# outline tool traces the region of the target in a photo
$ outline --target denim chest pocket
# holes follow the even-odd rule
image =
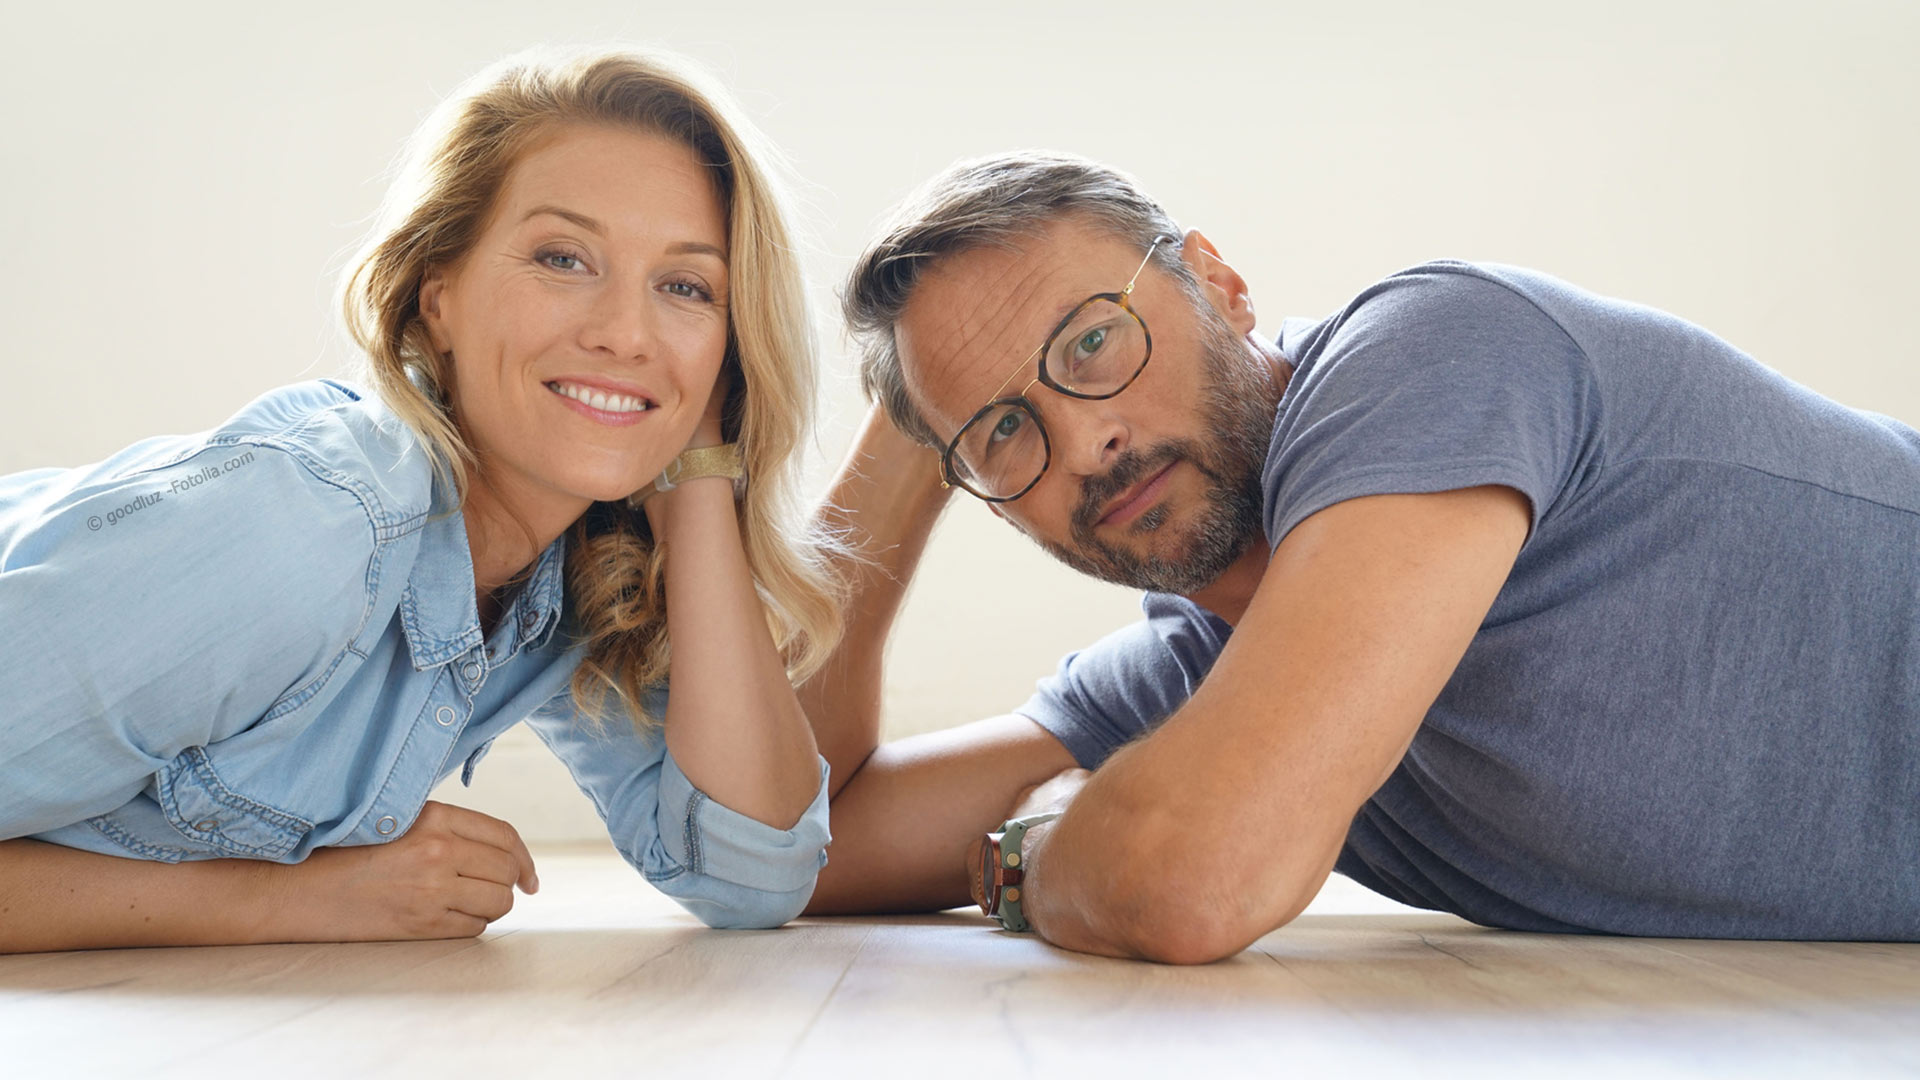
[[[151,800],[142,798],[117,811],[91,819],[88,824],[117,843],[146,858],[169,862],[221,857],[235,857],[277,861],[294,851],[313,829],[315,823],[235,792],[218,776],[203,747],[189,747],[154,777]]]

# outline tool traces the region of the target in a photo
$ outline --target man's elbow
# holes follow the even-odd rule
[[[1195,965],[1212,963],[1238,954],[1276,926],[1252,920],[1239,912],[1221,909],[1219,905],[1176,901],[1154,904],[1141,912],[1128,936],[1134,952],[1143,959],[1171,965]]]
[[[1122,918],[1129,947],[1140,958],[1167,964],[1188,965],[1211,963],[1237,955],[1266,934],[1292,921],[1310,902],[1325,874],[1310,882],[1305,874],[1276,874],[1273,867],[1224,869],[1189,865],[1170,875],[1164,865],[1158,875],[1147,879],[1134,875],[1133,901]]]

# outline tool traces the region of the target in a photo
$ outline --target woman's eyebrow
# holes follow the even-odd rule
[[[702,242],[690,241],[682,241],[670,245],[667,249],[668,254],[703,254],[712,256],[725,264],[727,260],[725,251],[713,245]]]
[[[522,223],[543,214],[557,216],[597,235],[605,236],[605,228],[601,223],[592,217],[552,205],[543,205],[532,208],[522,219]]]
[[[606,236],[605,227],[595,218],[554,205],[543,205],[532,208],[522,217],[523,222],[544,214],[561,218],[599,236]],[[708,243],[697,241],[680,241],[668,246],[667,254],[700,254],[712,256],[724,264],[728,261],[724,249]]]

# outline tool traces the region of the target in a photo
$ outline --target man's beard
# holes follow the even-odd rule
[[[1264,532],[1260,478],[1275,420],[1276,399],[1271,377],[1248,357],[1246,344],[1209,305],[1195,303],[1202,327],[1201,350],[1206,379],[1200,397],[1201,422],[1212,437],[1205,440],[1179,439],[1165,441],[1143,452],[1129,447],[1106,473],[1083,481],[1081,502],[1072,516],[1070,545],[1035,538],[1051,555],[1084,574],[1129,587],[1164,593],[1191,594],[1212,583]],[[1106,542],[1095,535],[1095,525],[1114,496],[1177,460],[1189,461],[1207,481],[1203,500],[1176,554],[1165,558]],[[1128,523],[1129,536],[1150,537],[1169,525],[1170,507],[1163,501]]]

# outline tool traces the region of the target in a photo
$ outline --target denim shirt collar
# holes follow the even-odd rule
[[[484,642],[476,602],[476,585],[463,512],[446,513],[451,502],[436,481],[434,505],[423,528],[420,545],[401,603],[401,619],[414,669],[425,670],[464,654]],[[544,644],[559,621],[563,602],[565,537],[563,533],[542,552],[529,579],[503,617],[499,632],[505,634],[503,654]]]

